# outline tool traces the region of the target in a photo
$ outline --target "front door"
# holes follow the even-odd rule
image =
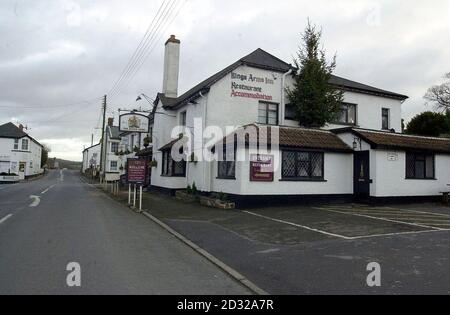
[[[354,152],[354,193],[356,197],[364,198],[370,196],[370,185],[371,181],[370,176],[370,151],[362,151],[360,152]]]
[[[19,175],[18,173],[20,180],[21,180],[25,179],[26,173],[26,162],[19,162]]]

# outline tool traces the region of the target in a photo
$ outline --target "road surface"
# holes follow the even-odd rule
[[[215,266],[154,223],[111,200],[100,192],[81,182],[77,172],[63,171],[51,171],[47,176],[39,180],[13,185],[0,185],[0,294],[200,294],[248,294],[249,292]],[[67,276],[75,269],[66,270],[69,263],[77,263],[81,268],[81,287],[71,287],[67,285]]]

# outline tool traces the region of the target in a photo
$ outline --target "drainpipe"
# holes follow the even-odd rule
[[[212,176],[211,171],[210,169],[207,173],[208,166],[211,170],[210,165],[212,163],[207,163],[204,161],[204,157],[202,157],[203,165],[203,190],[207,192],[210,192],[211,188],[211,184]],[[203,118],[202,126],[203,124],[203,129],[202,133],[206,128],[207,116],[208,112],[207,110],[208,104],[208,100],[203,94],[201,90],[199,93],[200,97],[205,100],[203,114],[202,120]],[[201,149],[203,154],[203,149],[205,145],[204,140],[202,135],[202,147]],[[209,178],[208,180],[208,176],[209,174]]]
[[[285,95],[286,81],[286,77],[292,73],[293,71],[291,68],[288,72],[284,73],[282,77],[281,88],[281,95],[280,114],[281,118],[280,121],[281,125],[285,125]]]

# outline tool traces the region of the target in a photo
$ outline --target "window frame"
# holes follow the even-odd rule
[[[119,151],[119,149],[120,143],[116,142],[111,142],[110,151],[112,153],[118,153]],[[117,146],[117,150],[113,150],[113,146]]]
[[[391,125],[390,122],[390,109],[388,108],[382,108],[381,118],[382,120],[382,130],[389,130]],[[386,128],[384,124],[384,120],[385,116],[387,120],[387,126]],[[387,115],[384,114],[387,113]]]
[[[25,138],[26,139],[22,139],[21,148],[22,151],[28,151],[29,149],[29,140]],[[25,145],[26,143],[26,147]]]
[[[181,112],[180,111],[179,122],[180,126],[182,127],[186,127],[187,125],[187,112],[186,110]]]
[[[186,177],[187,171],[187,163],[185,159],[181,161],[177,162],[173,160],[171,154],[171,150],[166,150],[162,151],[162,159],[161,176],[164,177]],[[175,172],[175,165],[178,163],[182,163],[182,172],[178,173]]]
[[[258,120],[257,118],[258,123],[273,126],[278,126],[280,121],[279,116],[280,105],[278,103],[263,101],[259,101],[258,104]],[[269,121],[269,113],[271,112],[276,112],[276,124],[270,124]],[[260,115],[261,105],[265,105],[265,116]],[[270,110],[270,106],[276,106],[276,110]],[[261,117],[262,119],[264,116],[265,121],[266,122],[261,122]]]
[[[304,150],[286,149],[282,149],[281,154],[281,181],[308,181],[325,182],[325,151]],[[285,171],[284,154],[288,152],[295,153],[295,176],[286,176]],[[308,176],[298,176],[299,172],[299,156],[302,154],[308,154],[308,164],[309,162]],[[317,154],[321,156],[321,176],[312,176],[313,172],[313,168],[312,157],[313,154]]]
[[[345,102],[341,103],[341,112],[345,110],[346,113],[345,120],[347,121],[343,122],[342,122],[337,119],[333,122],[334,124],[341,125],[353,126],[357,126],[358,122],[358,104],[352,103]],[[354,109],[354,123],[349,122],[350,119],[349,114],[349,107],[353,107]]]
[[[217,179],[232,180],[236,180],[236,150],[237,146],[235,144],[234,151],[234,158],[232,161],[228,161],[227,158],[227,149],[228,148],[224,147],[223,155],[224,159],[222,160],[218,160],[217,163]],[[221,165],[224,164],[225,162],[225,174],[224,174],[220,171],[222,170]],[[228,175],[230,169],[233,169],[233,175]]]
[[[112,172],[117,172],[118,170],[118,161],[110,161],[109,168],[111,173]],[[113,169],[112,163],[115,163],[116,165]]]
[[[15,150],[19,150],[19,140],[21,139],[14,139],[14,147],[13,145],[14,149]]]
[[[436,155],[432,153],[409,152],[406,152],[405,157],[405,179],[410,180],[436,180]],[[414,165],[414,174],[413,176],[409,176],[408,167],[408,161],[410,160],[407,158],[412,156],[413,157]],[[424,177],[417,177],[417,162],[423,162],[423,171]],[[427,176],[428,172],[427,171],[427,158],[431,158],[430,157],[432,158],[432,176]],[[418,157],[422,158],[424,159],[418,159]]]

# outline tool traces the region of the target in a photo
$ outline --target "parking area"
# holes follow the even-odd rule
[[[266,291],[273,294],[450,294],[450,275],[448,268],[450,261],[450,208],[435,204],[420,204],[385,206],[372,206],[357,204],[335,204],[316,206],[269,207],[250,210],[221,210],[204,207],[196,203],[185,203],[170,197],[154,194],[146,194],[144,200],[145,209],[196,244],[241,273]],[[367,286],[367,265],[373,262],[380,263],[382,270],[382,286],[373,288]]]
[[[325,236],[349,240],[353,240],[365,238],[388,236],[419,233],[426,233],[440,231],[450,231],[450,214],[443,213],[436,210],[436,205],[394,206],[387,206],[381,207],[356,204],[346,204],[342,205],[332,205],[308,207],[280,207],[242,212],[256,217],[314,232]]]

